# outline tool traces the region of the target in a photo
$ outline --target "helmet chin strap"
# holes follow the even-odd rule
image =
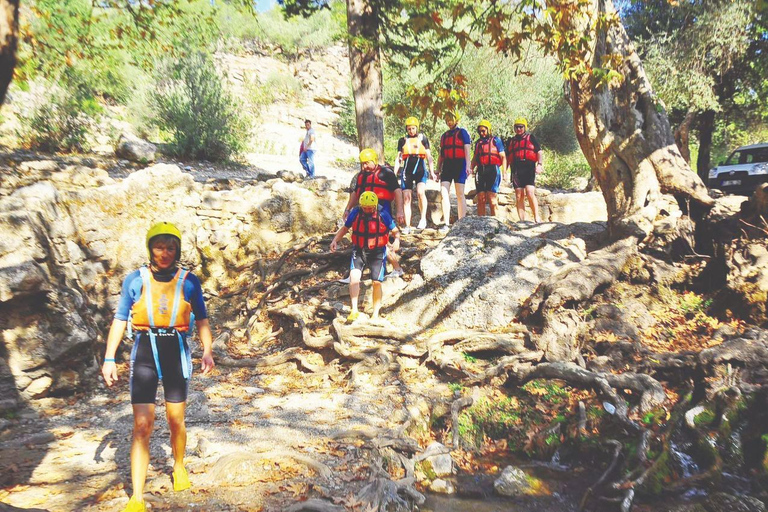
[[[175,263],[166,269],[159,269],[159,268],[153,259],[150,259],[150,268],[154,274],[165,275],[176,273],[178,265],[178,260],[173,262]]]

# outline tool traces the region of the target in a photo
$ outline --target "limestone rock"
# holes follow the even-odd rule
[[[443,494],[455,494],[456,490],[453,484],[449,481],[444,480],[438,478],[431,482],[429,488],[433,492]]]
[[[151,143],[127,133],[123,133],[120,137],[115,148],[115,153],[117,157],[144,164],[154,162],[156,158],[157,147]]]
[[[392,298],[391,321],[416,328],[431,328],[439,325],[445,328],[496,328],[508,325],[516,315],[520,307],[542,280],[565,265],[579,262],[584,258],[587,246],[583,238],[593,236],[603,231],[603,226],[598,224],[579,224],[568,227],[556,224],[538,225],[520,225],[515,232],[497,218],[468,216],[455,224],[447,236],[421,260],[421,275],[412,277],[407,287],[397,296]]]
[[[450,476],[453,472],[453,461],[445,446],[438,442],[432,442],[427,448],[424,453],[425,458],[422,463],[427,475],[432,478]]]
[[[519,496],[529,494],[533,491],[526,474],[519,468],[512,466],[507,466],[502,472],[500,476],[494,481],[494,488],[497,493],[504,496]]]
[[[750,208],[754,214],[764,216],[768,221],[768,183],[763,183],[756,188],[749,201]]]

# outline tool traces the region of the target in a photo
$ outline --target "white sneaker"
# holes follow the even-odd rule
[[[337,282],[347,284],[350,282],[350,278],[348,275],[347,277],[337,280]]]
[[[402,234],[410,234],[411,230],[412,229],[408,226],[407,226],[403,228],[402,229]]]
[[[417,229],[422,230],[426,228],[427,224],[426,218],[422,218],[419,222],[417,226]]]
[[[438,231],[442,234],[445,234],[449,232],[450,231],[450,227],[448,224],[444,224],[446,225],[441,226]]]
[[[396,269],[392,270],[389,274],[386,275],[386,278],[395,278],[400,277],[404,275],[404,272],[401,267],[401,269]]]

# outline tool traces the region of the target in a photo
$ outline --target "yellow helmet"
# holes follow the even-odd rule
[[[366,191],[361,194],[359,198],[359,205],[361,208],[372,207],[374,208],[378,206],[378,197],[374,192],[370,191]]]
[[[360,151],[359,158],[359,163],[372,162],[378,162],[378,156],[375,150],[370,148],[366,148]]]
[[[151,260],[151,252],[150,243],[153,238],[160,235],[169,235],[178,239],[179,247],[176,256],[176,260],[180,259],[181,249],[181,232],[174,224],[167,222],[158,222],[149,229],[146,235],[146,246]]]
[[[522,117],[519,117],[514,120],[514,125],[523,125],[527,131],[528,125],[528,123],[526,118]]]
[[[412,117],[408,117],[405,121],[405,124],[406,128],[409,126],[415,126],[418,128],[420,124],[418,119],[416,117],[410,116]]]
[[[492,127],[490,121],[483,119],[478,124],[477,128],[483,127],[487,128],[489,136],[490,135],[492,134]]]

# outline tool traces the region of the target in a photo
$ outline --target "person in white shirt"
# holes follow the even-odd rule
[[[306,133],[300,149],[300,162],[306,173],[308,178],[314,178],[315,174],[315,168],[314,159],[316,136],[315,131],[311,125],[311,120],[307,119],[305,122]]]

